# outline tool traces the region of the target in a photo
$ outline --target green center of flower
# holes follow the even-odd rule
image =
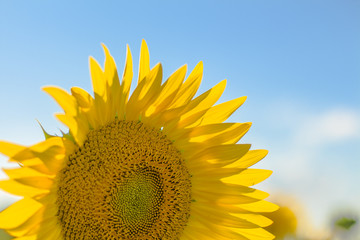
[[[147,126],[140,122],[131,122],[116,120],[115,121],[97,130],[90,131],[83,145],[70,156],[65,166],[58,175],[57,182],[57,211],[58,221],[61,226],[64,239],[148,239],[179,239],[189,217],[191,198],[191,186],[190,175],[181,154],[161,131]]]
[[[163,186],[161,176],[155,171],[150,171],[147,169],[142,169],[126,180],[124,183],[119,185],[118,189],[118,193],[114,195],[111,204],[114,208],[114,211],[118,213],[118,217],[122,219],[127,228],[134,232],[134,233],[140,229],[144,230],[148,230],[158,218],[159,213],[159,209],[164,201],[163,196]]]

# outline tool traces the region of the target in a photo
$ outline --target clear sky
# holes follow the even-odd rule
[[[59,128],[65,129],[52,115],[61,109],[39,88],[45,85],[58,85],[68,90],[75,85],[90,91],[91,87],[88,66],[88,56],[92,55],[102,63],[104,58],[100,42],[107,45],[122,72],[125,57],[126,43],[132,50],[136,70],[141,40],[144,38],[148,43],[152,65],[162,61],[165,78],[186,62],[191,70],[199,60],[204,61],[204,78],[200,90],[205,91],[223,79],[228,79],[227,89],[220,102],[246,95],[249,100],[228,120],[235,122],[253,122],[252,128],[242,142],[252,143],[254,148],[264,148],[270,151],[268,157],[255,167],[272,169],[274,173],[260,188],[273,193],[289,194],[300,202],[316,226],[325,226],[332,212],[348,208],[360,212],[359,170],[360,166],[360,0],[310,0],[294,1],[282,0],[184,1],[49,1],[0,1],[0,139],[26,144],[32,144],[44,139],[35,119],[39,120],[50,133],[59,133]],[[2,193],[0,202],[8,202],[10,197]],[[5,157],[0,157],[0,165],[8,166]]]

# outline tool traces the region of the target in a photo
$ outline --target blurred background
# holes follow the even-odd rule
[[[126,43],[131,47],[136,72],[141,40],[145,38],[149,47],[152,66],[160,61],[163,65],[165,78],[183,64],[187,64],[190,71],[201,59],[204,63],[204,78],[199,92],[205,91],[223,79],[228,79],[227,88],[219,102],[223,102],[241,96],[248,96],[247,102],[230,118],[228,122],[253,122],[252,128],[240,142],[252,144],[252,149],[269,149],[269,155],[254,167],[274,170],[273,176],[256,187],[271,193],[270,199],[283,207],[272,218],[276,220],[270,231],[279,231],[275,225],[279,223],[283,232],[278,232],[278,239],[360,239],[360,233],[358,219],[360,215],[360,158],[360,0],[314,0],[291,1],[286,0],[180,1],[58,1],[0,1],[0,139],[27,145],[33,144],[44,139],[37,118],[49,133],[60,133],[60,129],[66,130],[52,115],[61,110],[40,88],[46,85],[56,85],[68,90],[73,86],[79,86],[91,92],[91,86],[88,67],[88,57],[92,54],[101,64],[105,60],[100,43],[105,43],[116,60],[120,73],[124,66]],[[19,198],[0,191],[0,211]],[[4,156],[0,156],[0,167],[13,167]],[[6,177],[0,170],[0,178]],[[0,239],[8,239],[4,234]]]

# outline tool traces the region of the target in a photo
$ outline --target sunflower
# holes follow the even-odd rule
[[[143,40],[141,47],[138,80],[136,88],[129,97],[133,73],[132,56],[128,46],[124,72],[120,82],[114,59],[104,45],[105,59],[104,69],[90,56],[90,68],[94,97],[79,87],[71,87],[71,94],[60,88],[51,86],[42,88],[60,105],[64,112],[56,115],[57,119],[69,128],[69,132],[58,136],[49,135],[44,129],[45,140],[29,147],[0,141],[0,152],[8,156],[10,161],[19,163],[20,168],[3,169],[10,179],[0,182],[0,188],[10,193],[24,197],[0,213],[0,227],[19,240],[46,239],[59,240],[78,239],[273,239],[272,235],[263,229],[272,222],[258,213],[277,210],[277,206],[264,200],[269,194],[249,187],[268,178],[272,171],[247,168],[265,157],[267,150],[250,150],[250,144],[237,144],[240,138],[249,130],[251,123],[223,123],[233,112],[243,104],[246,98],[242,97],[213,106],[225,90],[225,80],[199,96],[194,97],[202,80],[203,64],[199,63],[185,80],[187,65],[180,67],[162,84],[162,65],[158,64],[150,70],[148,46]]]
[[[273,220],[273,224],[264,228],[276,236],[275,240],[276,239],[283,239],[287,236],[291,236],[289,235],[295,236],[296,234],[297,227],[298,223],[297,218],[294,212],[287,206],[283,206],[279,205],[280,206],[278,210],[274,211],[275,212],[264,213],[264,215],[272,220]]]

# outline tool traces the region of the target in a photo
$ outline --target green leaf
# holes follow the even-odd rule
[[[70,132],[70,130],[68,133],[64,133],[61,129],[60,132],[61,132],[63,136],[61,136],[69,140],[70,140],[76,144],[76,142],[74,138]]]
[[[42,130],[46,140],[47,139],[48,139],[52,137],[55,137],[55,135],[50,135],[52,134],[47,133],[39,121],[36,119],[36,120],[40,126]]]
[[[335,225],[344,229],[348,230],[357,222],[353,219],[347,218],[344,217],[336,221]]]

